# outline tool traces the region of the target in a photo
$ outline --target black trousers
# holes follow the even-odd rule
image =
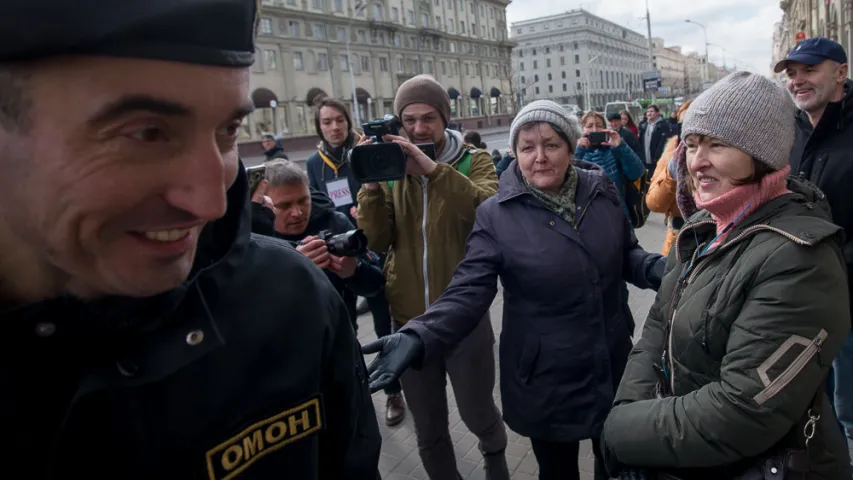
[[[539,480],[580,480],[580,475],[578,467],[579,442],[555,442],[544,440],[531,439],[532,449],[539,466]],[[609,480],[602,457],[599,452],[599,444],[598,439],[592,439],[595,458],[594,471],[595,480]]]

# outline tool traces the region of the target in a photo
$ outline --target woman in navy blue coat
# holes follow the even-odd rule
[[[410,321],[398,333],[364,347],[365,353],[382,352],[370,366],[372,387],[377,389],[411,365],[429,361],[458,344],[475,326],[489,308],[497,292],[498,277],[504,288],[503,325],[500,341],[500,381],[504,420],[515,432],[530,438],[540,469],[540,480],[579,478],[577,462],[579,440],[592,439],[596,443],[611,405],[631,347],[634,322],[628,306],[624,281],[642,288],[658,288],[663,267],[662,256],[646,252],[639,246],[621,206],[616,187],[601,167],[571,158],[581,133],[576,119],[550,100],[530,103],[516,117],[509,134],[516,159],[501,178],[499,193],[479,206],[464,257],[443,295],[421,316]],[[596,460],[596,479],[608,478],[601,462]]]

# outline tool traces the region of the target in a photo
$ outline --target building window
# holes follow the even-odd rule
[[[343,4],[342,0],[334,0],[334,6],[335,12],[342,13],[343,11]]]
[[[562,79],[566,79],[567,76],[565,71],[562,71]]]
[[[561,66],[565,66],[566,65],[565,56],[561,56],[560,58],[560,62]]]
[[[553,74],[549,73],[547,75],[548,80],[551,81],[552,79],[552,75]]]
[[[261,20],[260,27],[261,33],[267,35],[272,35],[273,29],[272,24],[272,20],[268,18],[262,18]]]
[[[560,43],[558,48],[559,52],[563,52],[564,50],[564,46],[565,45],[561,44]]]
[[[328,70],[328,62],[327,55],[324,53],[320,53],[317,57],[317,70],[321,71],[325,71]]]
[[[445,61],[441,61],[440,63],[441,73],[442,75],[446,75],[447,73],[446,67],[446,63]]]
[[[562,87],[563,92],[567,92],[567,85],[568,84],[564,83],[563,82]]]
[[[524,76],[521,76],[520,78],[521,84],[525,84],[526,82],[526,80]]]
[[[477,35],[477,30],[476,25],[473,21],[471,24],[471,34],[473,35]]]
[[[380,69],[381,72],[387,72],[388,70],[388,62],[387,58],[383,57],[380,57],[379,61]]]
[[[435,27],[439,29],[443,26],[442,21],[440,16],[435,16]]]
[[[383,16],[382,5],[378,4],[374,4],[374,19],[379,21],[383,21]]]
[[[292,59],[292,63],[294,70],[302,70],[304,69],[303,58],[302,52],[294,52],[293,55]]]
[[[364,30],[358,30],[357,34],[358,42],[363,43],[367,43],[366,38],[366,31]]]
[[[578,47],[578,42],[573,42],[573,49],[576,50],[580,47]]]
[[[366,5],[361,5],[356,7],[355,9],[356,15],[356,17],[360,18],[364,18],[365,15]]]
[[[399,9],[396,7],[392,7],[391,11],[392,13],[392,21],[396,23],[397,22],[399,22]]]
[[[404,62],[402,58],[398,58],[397,61],[397,72],[399,73],[403,73],[404,71]]]
[[[538,82],[539,80],[538,74],[535,74],[534,77],[534,82]]]
[[[578,64],[580,63],[579,59],[579,55],[577,54],[575,54],[574,57],[574,64]]]
[[[426,73],[431,74],[433,74],[433,61],[431,60],[427,60],[426,63]]]
[[[525,69],[524,66],[524,62],[520,62],[519,66],[519,70],[522,71],[526,70]]]
[[[299,37],[300,35],[300,26],[298,22],[294,21],[289,21],[288,24],[289,35],[293,37]]]
[[[538,95],[540,92],[540,90],[538,86],[536,86],[535,89],[535,93]]]
[[[408,24],[410,25],[414,25],[414,14],[413,10],[408,10],[407,14],[408,18]]]
[[[466,76],[470,76],[470,65],[471,64],[467,63],[465,65],[465,74]]]
[[[518,57],[521,58],[523,58],[523,49],[519,49],[518,53]]]
[[[325,26],[319,23],[314,25],[314,36],[318,39],[325,39]]]
[[[577,83],[576,87],[577,91],[581,91],[582,89],[582,84],[581,82],[577,82]]]
[[[553,93],[553,85],[549,85],[548,90],[549,88],[549,93]]]
[[[458,75],[459,70],[458,69],[458,65],[456,61],[452,61],[451,64],[451,76],[455,76]]]
[[[346,28],[341,26],[337,27],[337,41],[341,42],[345,42],[346,40]]]
[[[394,38],[394,43],[395,47],[400,48],[401,48],[401,39],[400,35],[395,35]]]
[[[485,15],[485,9],[483,4],[480,4],[480,17],[484,17]]]
[[[551,66],[551,61],[550,59],[546,59],[546,68],[550,68]]]
[[[430,26],[429,19],[429,15],[426,13],[422,13],[422,19],[421,17],[423,27],[426,28]]]
[[[460,33],[465,34],[466,32],[465,26],[465,22],[464,21],[460,21]]]
[[[362,71],[366,72],[370,72],[371,68],[370,67],[370,59],[368,56],[364,56],[360,58],[361,66]]]
[[[277,70],[276,52],[273,50],[264,50],[264,63],[267,70]]]
[[[578,69],[576,69],[576,78],[580,78],[581,75],[581,71]]]
[[[449,33],[455,33],[455,24],[453,20],[448,20],[448,29]]]
[[[349,69],[349,62],[346,54],[341,54],[340,57],[340,70],[345,72],[350,70]]]
[[[537,51],[534,47],[532,50],[532,54],[534,57],[537,53]]]
[[[545,47],[545,54],[549,54],[550,52],[550,47]]]
[[[533,66],[534,70],[538,68],[538,61],[536,60],[533,61]]]

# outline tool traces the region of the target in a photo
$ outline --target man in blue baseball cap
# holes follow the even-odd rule
[[[799,111],[796,117],[796,137],[790,159],[792,173],[808,180],[817,185],[826,195],[832,211],[833,221],[844,229],[846,241],[843,250],[848,273],[848,285],[853,285],[853,184],[853,87],[853,81],[847,79],[848,71],[847,56],[842,46],[827,38],[808,38],[792,48],[787,57],[776,65],[775,72],[785,71],[788,78],[787,87]],[[838,417],[849,439],[853,436],[853,336],[849,336],[833,364],[834,402]]]

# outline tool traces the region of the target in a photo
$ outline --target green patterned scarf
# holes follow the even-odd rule
[[[525,184],[533,195],[541,201],[548,209],[552,211],[574,227],[576,208],[575,200],[578,180],[578,175],[575,169],[574,165],[570,165],[567,171],[565,180],[558,193],[549,193],[536,188],[531,185],[524,179]]]

